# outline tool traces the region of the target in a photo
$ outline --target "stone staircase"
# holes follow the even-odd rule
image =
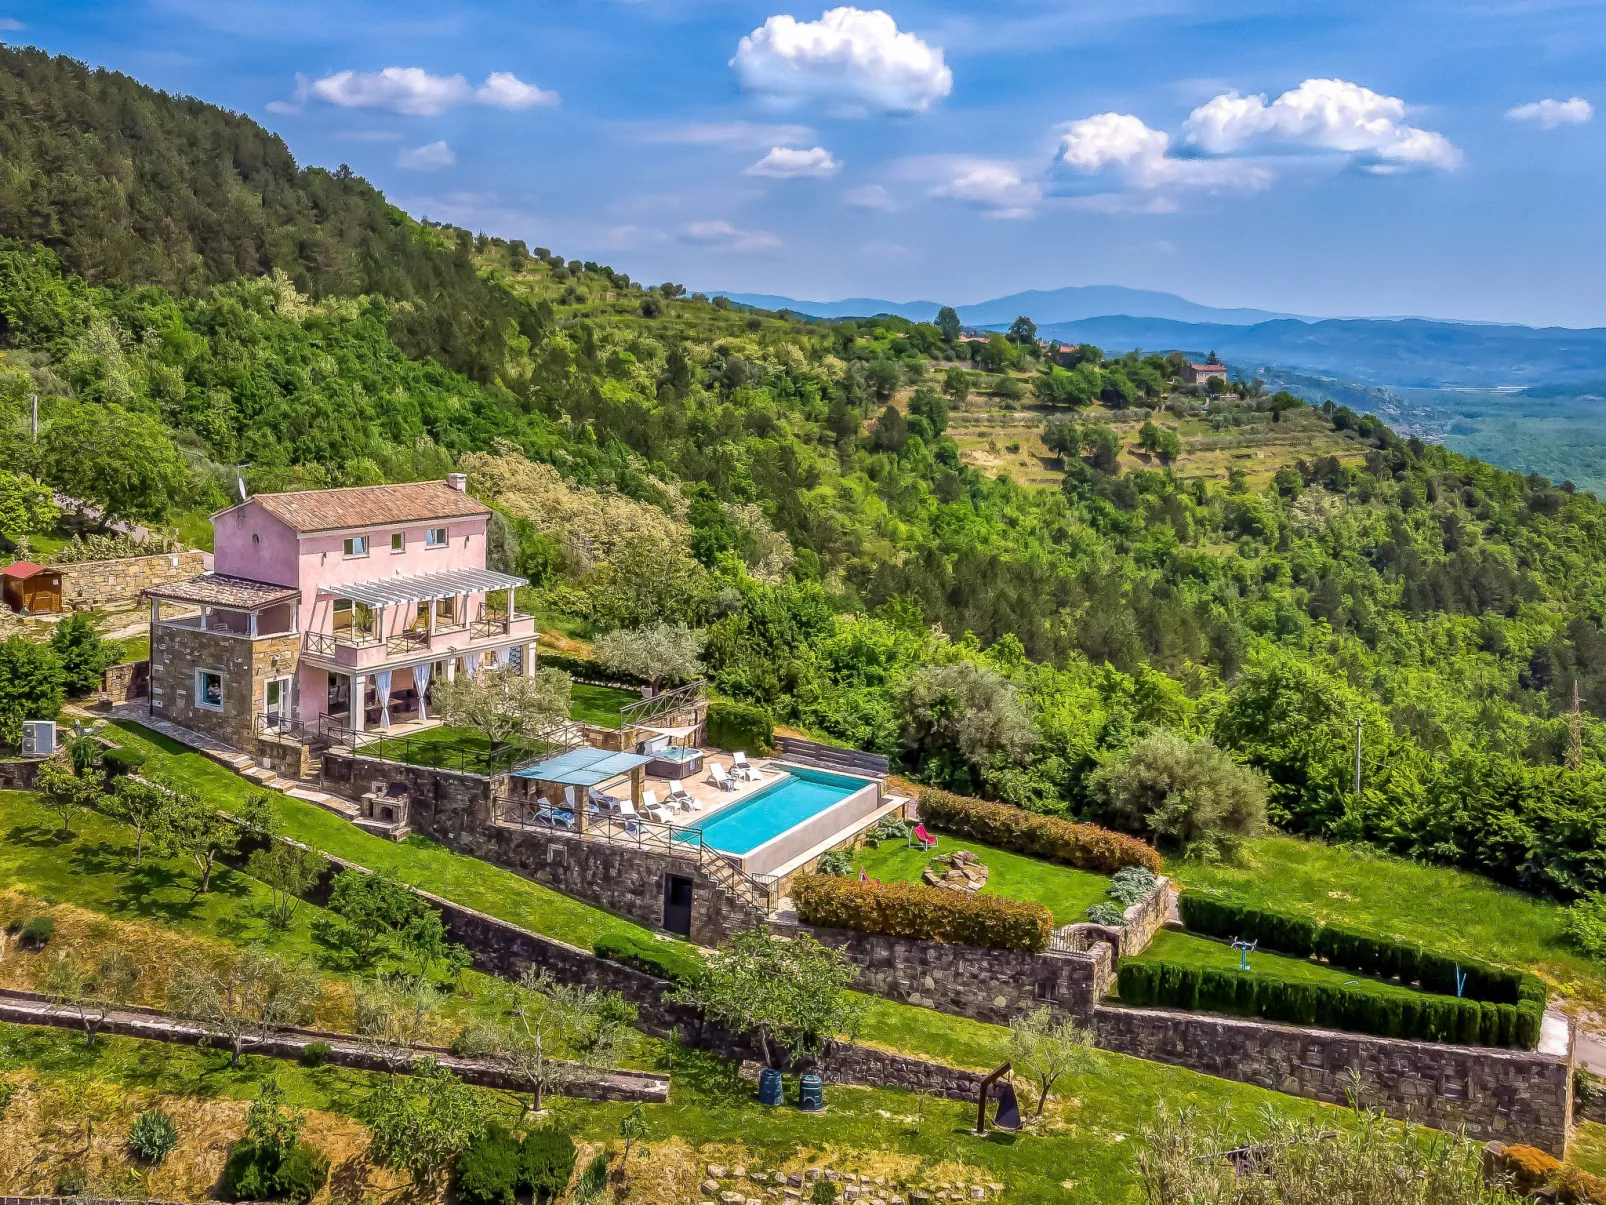
[[[318,779],[297,780],[284,777],[269,766],[260,764],[251,756],[213,737],[186,729],[161,718],[150,716],[140,703],[118,705],[110,710],[110,717],[136,723],[197,751],[256,785],[323,808],[347,820],[354,820],[360,813],[359,805],[343,797],[326,791],[317,785]],[[91,719],[104,718],[105,714],[68,708],[69,712]],[[314,759],[314,775],[321,767],[321,756]]]

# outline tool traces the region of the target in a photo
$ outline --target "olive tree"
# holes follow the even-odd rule
[[[278,1030],[309,1022],[322,990],[320,975],[308,962],[250,947],[236,954],[219,955],[190,951],[179,959],[167,989],[169,1010],[206,1028],[209,1040],[230,1050],[230,1066],[238,1066],[244,1049],[266,1043]]]
[[[1019,761],[1037,740],[1033,722],[1013,685],[994,670],[968,661],[950,665],[926,666],[908,677],[897,690],[904,745],[927,770],[943,778],[967,778],[970,768],[983,771],[997,760]],[[955,752],[970,766],[951,765]]]
[[[516,667],[506,667],[477,675],[460,674],[453,680],[440,680],[432,689],[435,712],[446,723],[479,731],[489,740],[493,752],[509,742],[532,739],[553,724],[568,717],[572,684],[568,675],[554,668],[542,668],[528,676]]]
[[[1041,1116],[1051,1093],[1059,1081],[1067,1075],[1084,1073],[1096,1066],[1098,1057],[1093,1048],[1093,1031],[1044,1005],[1016,1018],[1010,1023],[1012,1067],[1033,1080],[1038,1090],[1038,1100],[1034,1116]]]
[[[1230,854],[1243,839],[1257,835],[1266,825],[1266,786],[1259,772],[1241,765],[1206,738],[1191,743],[1170,730],[1156,730],[1110,758],[1092,775],[1090,787],[1105,819],[1121,829],[1151,837],[1190,856],[1214,859]]]
[[[133,956],[120,946],[110,946],[93,962],[86,961],[75,949],[59,949],[49,958],[37,983],[39,990],[49,996],[55,1009],[74,1012],[85,1030],[87,1043],[93,1046],[108,1015],[114,1008],[130,1001],[141,975],[141,968]]]
[[[663,682],[687,682],[703,674],[703,666],[699,659],[704,635],[684,624],[660,621],[635,628],[619,629],[604,634],[595,644],[596,658],[608,669],[645,680],[656,691]]]

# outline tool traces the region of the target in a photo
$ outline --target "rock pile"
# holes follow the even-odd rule
[[[822,1167],[788,1171],[763,1169],[741,1165],[709,1164],[699,1187],[703,1205],[807,1205],[815,1199],[815,1183],[826,1180],[837,1186],[836,1200],[861,1205],[934,1205],[939,1202],[980,1202],[995,1199],[1003,1193],[1003,1184],[972,1182],[906,1183],[898,1180]]]
[[[950,855],[936,857],[925,869],[922,876],[924,883],[941,888],[960,891],[977,892],[986,884],[989,873],[988,867],[967,850],[959,850]]]

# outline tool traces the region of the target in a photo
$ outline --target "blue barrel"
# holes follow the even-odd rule
[[[823,1110],[823,1079],[818,1073],[807,1073],[800,1076],[799,1091],[799,1108],[803,1111],[815,1112]]]
[[[779,1106],[783,1101],[783,1083],[781,1073],[773,1068],[766,1068],[761,1071],[759,1082],[759,1104],[766,1106]]]

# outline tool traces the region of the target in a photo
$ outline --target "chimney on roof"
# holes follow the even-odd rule
[[[460,472],[454,472],[447,475],[446,481],[447,487],[460,493],[466,493],[467,474]]]

